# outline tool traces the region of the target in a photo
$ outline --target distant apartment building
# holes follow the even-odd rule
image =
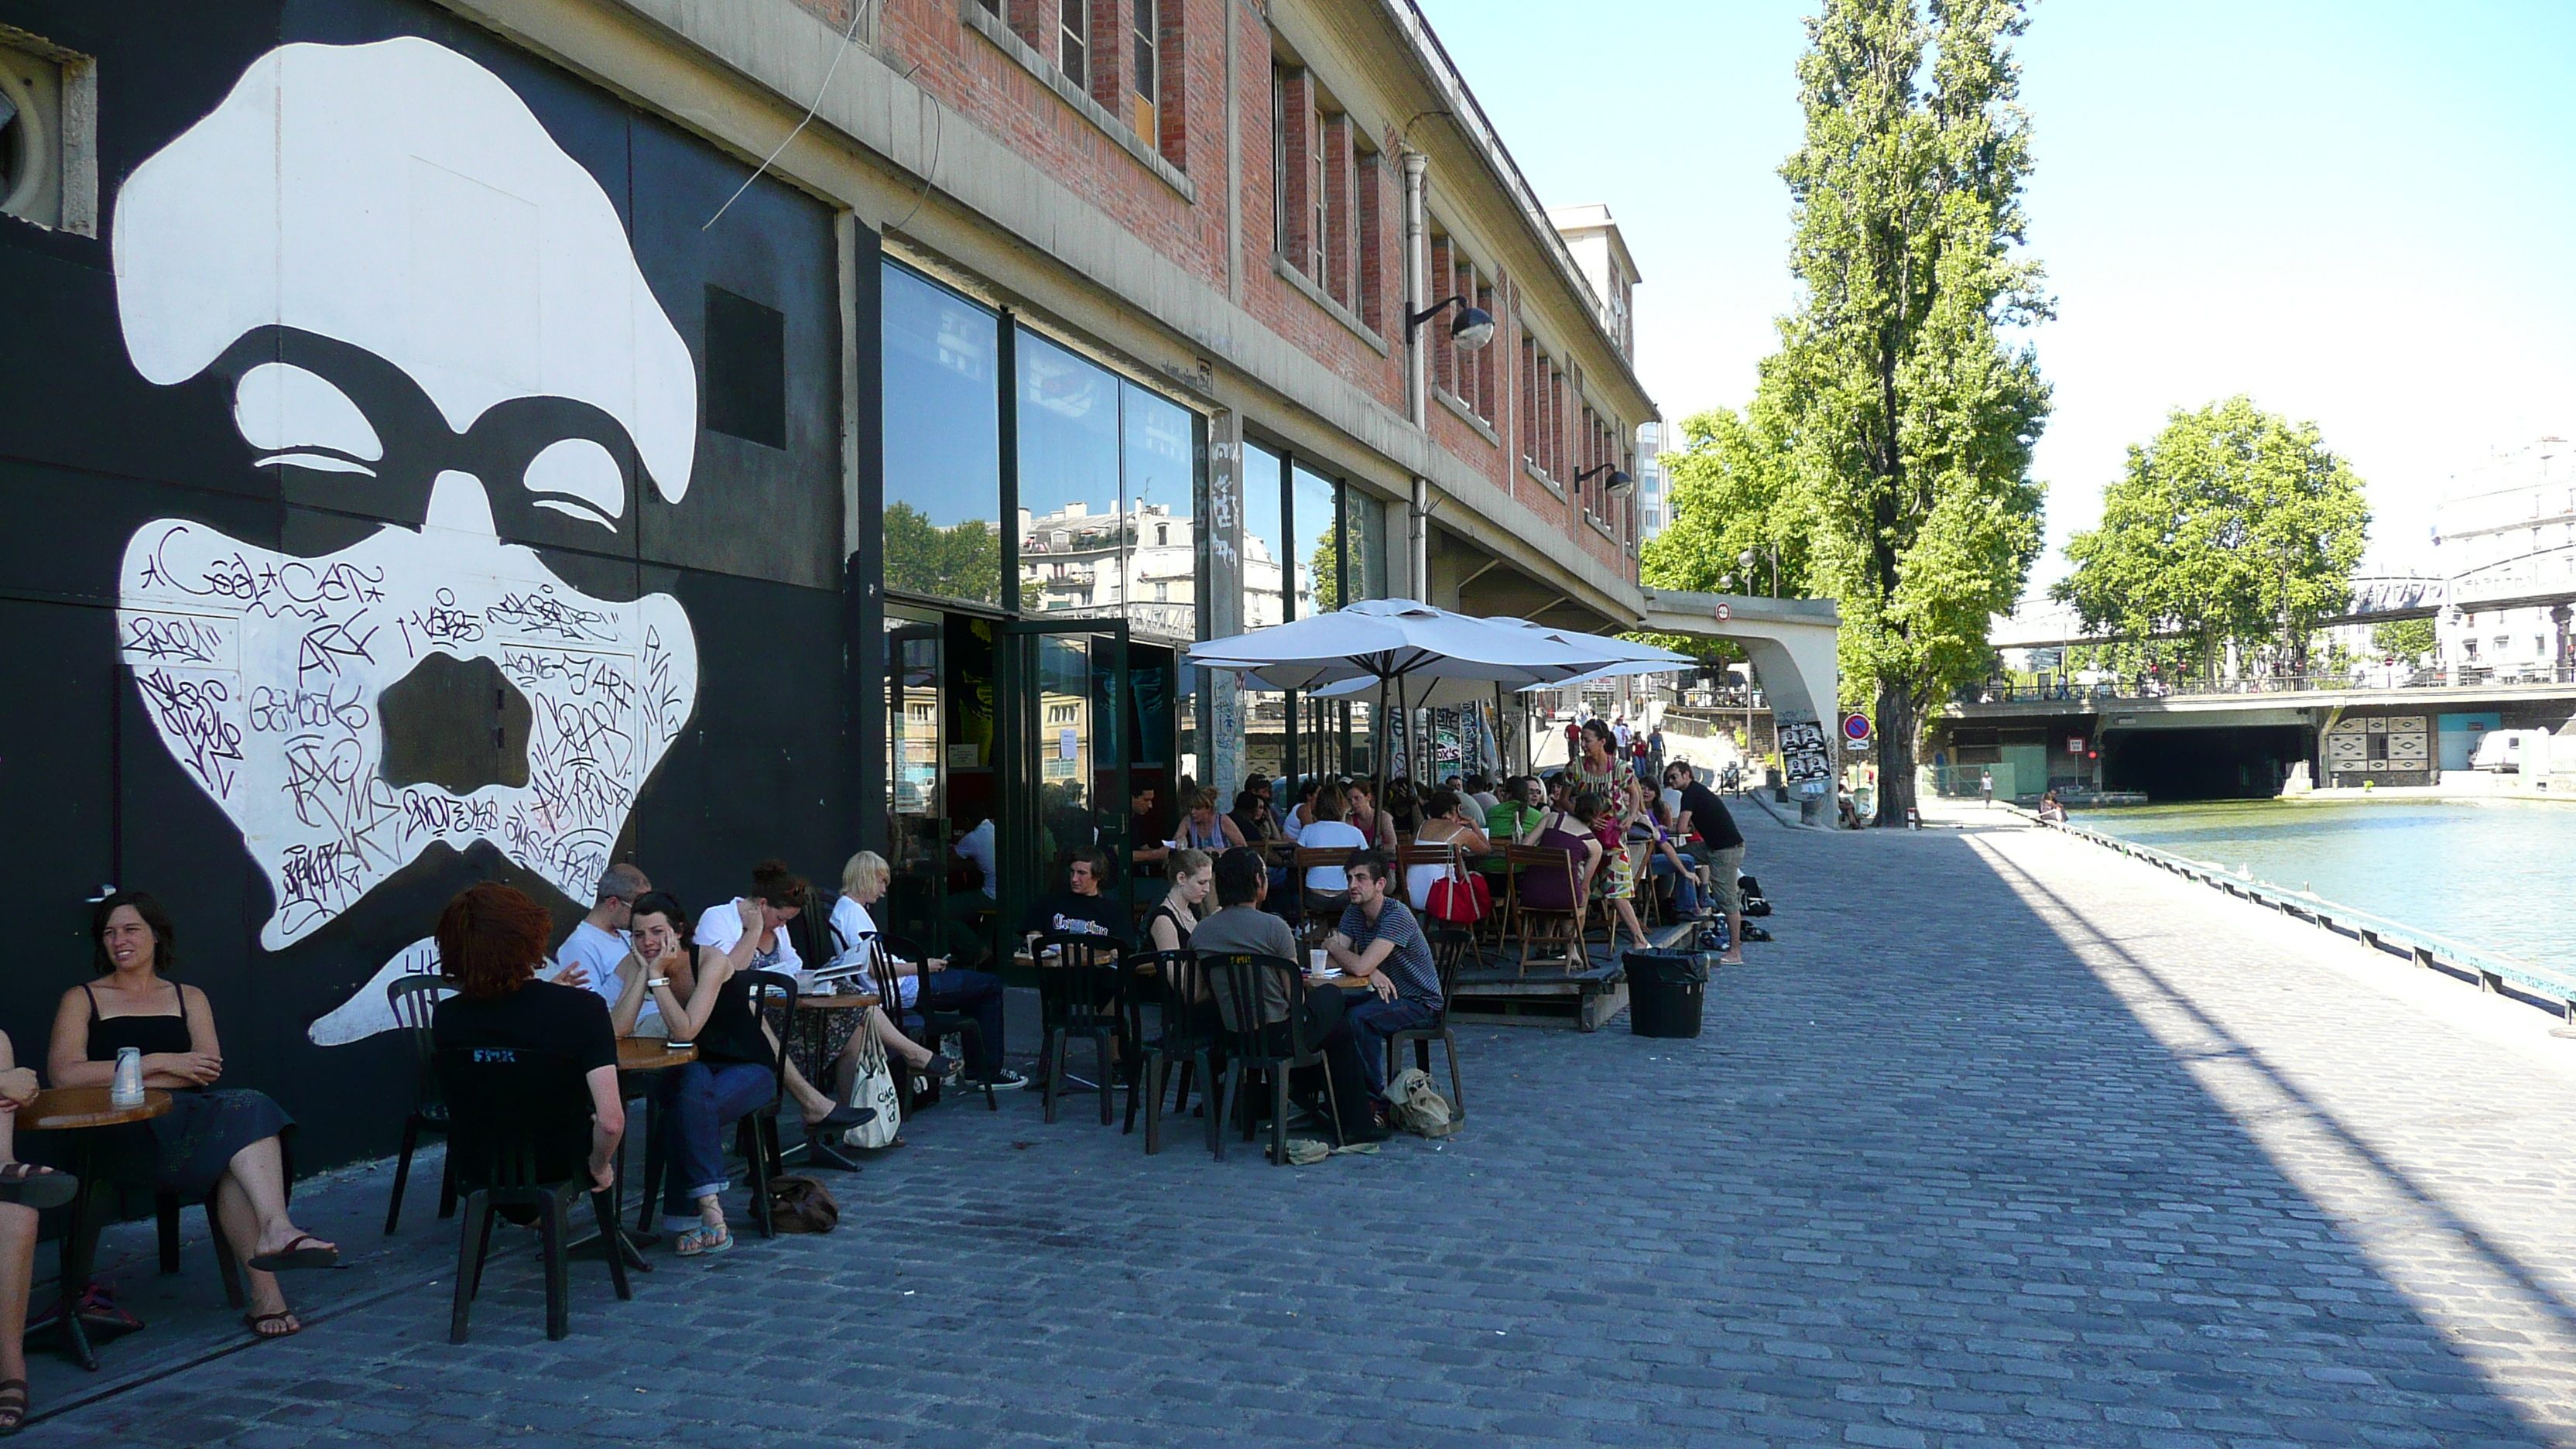
[[[1641,543],[1658,535],[1671,521],[1670,476],[1660,460],[1665,445],[1663,441],[1664,423],[1650,420],[1639,427],[1637,445],[1638,466],[1636,476],[1637,537]]]
[[[2576,591],[2576,447],[2561,437],[2545,437],[2524,447],[2497,455],[2449,480],[2436,511],[2434,546],[2451,605],[2442,613],[2437,633],[2441,661],[2444,667],[2489,671],[2504,677],[2546,675],[2569,667],[2569,605],[2547,597]]]

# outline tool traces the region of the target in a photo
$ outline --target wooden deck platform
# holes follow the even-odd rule
[[[1542,964],[1521,973],[1515,953],[1487,957],[1481,966],[1472,963],[1460,972],[1452,998],[1450,1019],[1461,1024],[1496,1024],[1568,1027],[1587,1032],[1595,1031],[1628,1006],[1628,988],[1619,959],[1597,943],[1591,946],[1589,968],[1569,973],[1561,963]],[[1678,924],[1658,928],[1651,933],[1658,947],[1671,947],[1688,936],[1689,927]]]

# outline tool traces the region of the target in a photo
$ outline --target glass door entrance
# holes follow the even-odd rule
[[[1002,818],[1011,824],[1000,839],[1001,914],[1016,927],[1039,896],[1066,888],[1065,862],[1076,848],[1097,848],[1113,862],[1108,890],[1132,900],[1128,853],[1130,731],[1125,728],[1127,631],[1123,621],[1081,620],[1003,623],[1008,732],[1001,745]]]
[[[872,911],[880,930],[964,965],[990,961],[998,906],[998,872],[991,870],[1001,797],[995,779],[995,620],[907,607],[887,610],[884,734],[889,881],[886,895]]]

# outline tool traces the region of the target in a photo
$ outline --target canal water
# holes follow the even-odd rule
[[[2113,836],[2235,872],[2248,866],[2254,879],[2315,895],[2460,942],[2540,964],[2576,967],[2576,806],[2531,802],[2324,802],[2276,799],[2100,809],[2073,813],[2074,822]]]

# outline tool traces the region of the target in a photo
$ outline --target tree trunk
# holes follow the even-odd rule
[[[1902,829],[1916,804],[1915,758],[1920,716],[1904,686],[1893,681],[1881,680],[1876,695],[1876,758],[1879,776],[1875,825]]]

